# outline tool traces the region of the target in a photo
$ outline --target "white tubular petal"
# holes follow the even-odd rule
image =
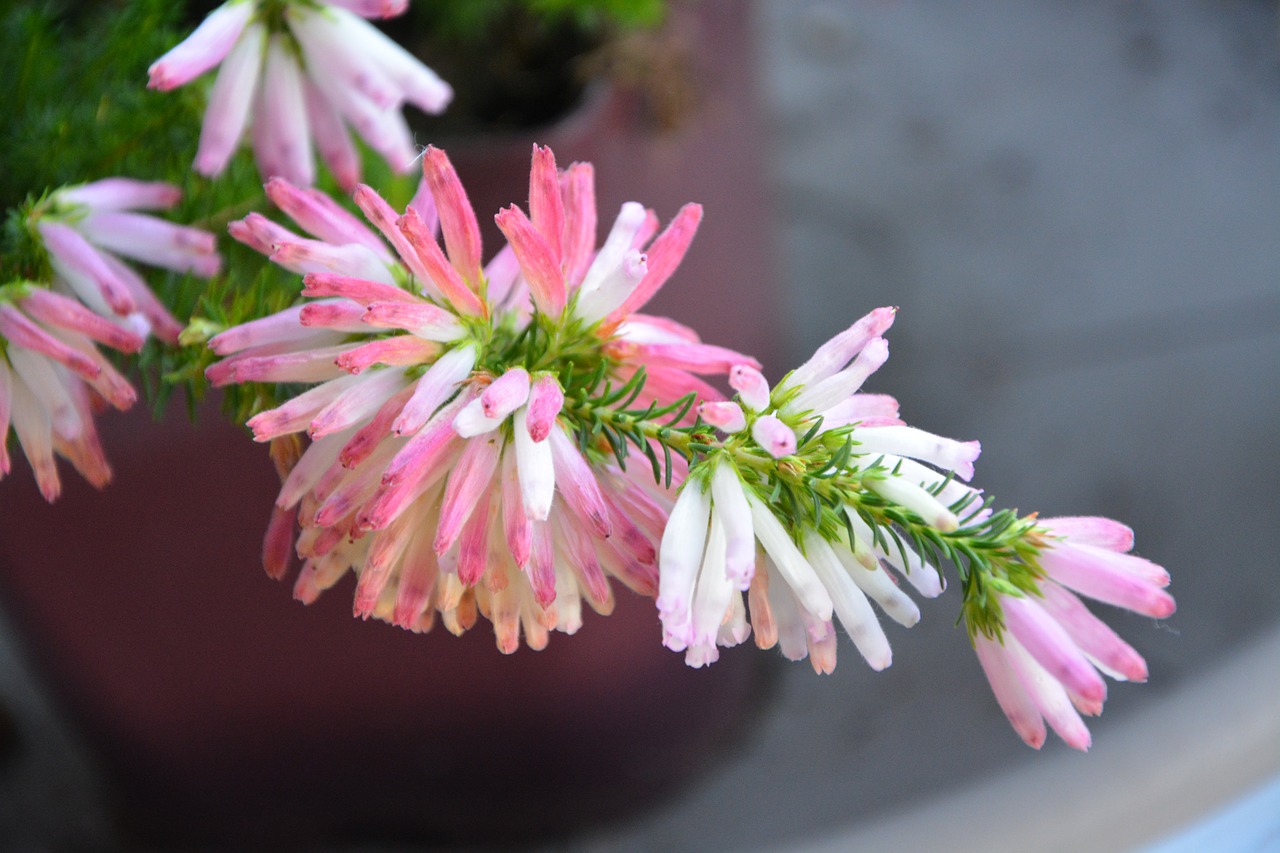
[[[715,645],[720,626],[725,620],[733,587],[725,573],[726,538],[724,529],[713,512],[711,518],[707,544],[694,595],[691,617],[692,633],[691,645]]]
[[[523,505],[528,516],[534,520],[545,521],[549,515],[555,491],[555,477],[552,451],[549,442],[535,442],[529,435],[526,423],[526,408],[521,408],[513,414],[514,443]]]
[[[638,251],[632,250],[625,255],[620,264],[600,281],[595,289],[582,294],[575,308],[575,313],[587,323],[590,324],[602,319],[623,303],[647,273],[647,262],[645,256]]]
[[[717,644],[723,647],[733,647],[743,642],[750,636],[751,628],[747,620],[746,606],[742,595],[731,592],[729,598],[729,606],[723,623],[720,627],[717,634]]]
[[[750,507],[747,502],[743,487],[731,463],[722,461],[717,463],[711,481],[712,494],[716,515],[723,526],[727,542],[725,566],[725,575],[738,590],[747,590],[755,571],[756,556],[755,537]]]
[[[881,671],[892,663],[892,654],[888,640],[866,597],[847,572],[830,545],[815,532],[806,530],[805,545],[808,559],[831,596],[835,611],[859,651],[874,670]]]
[[[857,448],[859,453],[879,454],[890,454],[924,461],[945,470],[952,470],[965,481],[972,479],[974,468],[973,464],[980,452],[980,445],[976,441],[964,442],[939,436],[909,426],[882,426],[856,429],[854,437],[859,444]]]
[[[471,401],[459,411],[453,422],[454,429],[460,437],[469,438],[492,431],[502,424],[506,418],[490,418],[485,416],[482,401],[477,397]]]
[[[682,650],[691,640],[690,611],[698,570],[702,564],[708,532],[711,498],[709,493],[703,491],[703,483],[695,479],[686,482],[671,512],[662,537],[659,554],[659,590],[657,606],[664,628],[664,643],[674,650]]]
[[[927,524],[944,533],[955,531],[959,526],[957,517],[935,497],[922,487],[910,482],[891,472],[888,476],[869,478],[864,481],[867,488],[884,498],[918,514]]]
[[[371,24],[352,14],[330,8],[330,12],[336,20],[331,25],[360,62],[376,66],[398,88],[398,100],[408,101],[428,113],[441,113],[453,97],[453,89],[433,71],[414,56]]]
[[[18,346],[10,346],[7,352],[8,358],[21,384],[25,385],[48,417],[53,433],[67,440],[73,440],[80,436],[84,426],[76,407],[66,387],[67,382],[80,380],[74,379],[47,359]]]
[[[290,4],[286,17],[291,32],[301,47],[308,74],[315,78],[322,77],[332,85],[350,89],[383,110],[395,108],[402,99],[398,87],[371,57],[351,48],[352,36],[359,25],[370,26],[355,15],[333,8],[322,10],[310,9],[302,4]]]
[[[608,237],[585,274],[578,292],[581,300],[599,288],[606,278],[614,273],[622,264],[624,258],[632,247],[636,233],[645,222],[646,214],[644,206],[636,202],[626,202],[622,206]]]
[[[820,346],[809,360],[788,375],[776,390],[783,392],[796,387],[814,384],[832,376],[865,348],[872,339],[881,334],[893,323],[896,308],[882,307],[874,310]]]
[[[874,551],[903,575],[918,592],[927,598],[934,598],[941,594],[944,588],[941,577],[936,568],[925,563],[909,545],[902,543],[902,548],[888,535],[883,537],[887,544],[887,548],[874,547]],[[876,542],[873,531],[853,509],[846,507],[845,511],[858,538],[867,543],[872,544]]]
[[[905,627],[911,627],[920,620],[920,612],[915,602],[903,592],[886,571],[877,564],[874,568],[869,568],[856,558],[854,553],[843,547],[832,546],[832,550],[853,582],[868,596],[877,602],[888,616]]]
[[[801,606],[820,620],[830,620],[833,610],[832,600],[814,570],[793,542],[790,536],[766,505],[749,492],[746,496],[750,506],[756,534],[765,550],[773,560],[783,578],[794,591]]]

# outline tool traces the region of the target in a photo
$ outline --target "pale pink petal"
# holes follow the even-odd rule
[[[757,444],[773,457],[778,459],[795,454],[797,447],[797,438],[793,429],[773,415],[764,415],[759,417],[752,423],[751,430],[752,437]]]
[[[503,419],[525,404],[529,396],[530,384],[529,374],[524,368],[515,367],[508,370],[490,384],[482,393],[479,399],[485,416],[491,419]]]
[[[564,395],[559,383],[553,375],[543,374],[534,379],[530,388],[526,417],[529,434],[533,441],[538,442],[545,440],[550,433],[564,404]]]
[[[742,409],[737,403],[726,401],[703,402],[698,408],[701,418],[709,424],[726,433],[732,434],[743,431],[747,427],[746,417]]]
[[[221,173],[234,153],[246,127],[250,108],[253,102],[263,61],[266,30],[261,24],[253,24],[247,27],[222,64],[209,97],[194,166],[200,174],[211,177]]]
[[[74,205],[81,205],[94,210],[154,209],[169,209],[181,201],[182,191],[177,186],[163,182],[152,182],[120,177],[114,177],[83,184],[65,187],[55,192],[54,196],[57,201]]]
[[[833,376],[854,358],[874,339],[881,336],[892,324],[897,308],[884,307],[876,309],[858,320],[848,328],[821,345],[810,359],[790,373],[776,389],[782,391],[811,385]]]
[[[268,197],[297,224],[315,238],[332,244],[360,243],[388,262],[391,256],[382,240],[360,220],[338,204],[324,192],[311,188],[299,188],[283,178],[274,178],[266,183],[264,188]]]
[[[304,98],[308,120],[317,149],[340,187],[348,193],[353,190],[361,175],[361,165],[359,153],[339,112],[309,77],[304,82]]]
[[[594,472],[573,441],[562,429],[552,429],[547,443],[551,449],[555,471],[555,482],[565,502],[578,519],[599,538],[609,537],[613,533],[608,510]]]
[[[458,312],[474,316],[484,316],[486,309],[484,304],[471,289],[461,274],[445,258],[434,237],[411,207],[397,221],[397,225],[419,260],[426,282],[430,282],[449,302]]]
[[[1130,552],[1134,543],[1134,534],[1131,528],[1117,521],[1100,517],[1056,517],[1037,519],[1037,526],[1047,529],[1052,535],[1068,539],[1074,544],[1087,545],[1121,553]]]
[[[440,555],[451,548],[463,530],[464,525],[475,507],[481,504],[487,504],[488,496],[499,460],[502,443],[500,436],[490,435],[467,442],[466,446],[455,467],[448,475],[433,545],[435,552]]]
[[[255,3],[241,2],[237,3],[224,3],[213,10],[191,34],[150,66],[148,88],[166,91],[183,85],[223,61],[243,31],[255,9]]]
[[[999,642],[980,634],[974,637],[974,647],[985,674],[1000,707],[1017,733],[1029,746],[1038,749],[1045,743],[1047,733],[1043,718],[1036,704],[1026,690],[1008,658],[1007,652]]]
[[[737,391],[742,404],[753,411],[764,411],[770,406],[770,390],[768,382],[758,368],[754,367],[749,364],[740,363],[732,366],[729,370],[729,386]]]
[[[1106,692],[1105,682],[1076,646],[1067,633],[1044,609],[1026,597],[1016,596],[1001,596],[1001,602],[1006,628],[1044,669],[1053,678],[1073,693],[1090,702],[1099,704],[1105,700]]]

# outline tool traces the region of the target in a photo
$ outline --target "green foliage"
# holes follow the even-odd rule
[[[463,49],[469,49],[484,41],[492,29],[505,20],[518,16],[540,21],[544,26],[555,27],[567,22],[582,29],[590,31],[644,28],[659,25],[665,14],[667,0],[433,0],[432,2],[414,4],[408,13],[442,39],[459,41]]]
[[[663,407],[652,401],[644,410],[630,408],[644,388],[645,374],[642,367],[616,388],[606,377],[606,363],[601,361],[597,373],[580,383],[576,392],[569,385],[563,413],[569,418],[584,455],[613,455],[619,466],[625,469],[630,445],[641,451],[649,461],[655,481],[671,487],[673,453],[687,460],[714,437],[700,423],[688,428],[678,426],[694,404],[695,396],[691,393]],[[658,457],[654,444],[662,449],[663,459]]]
[[[49,268],[42,248],[32,240],[24,223],[27,213],[55,188],[115,176],[172,182],[184,190],[183,202],[167,216],[217,234],[224,261],[223,273],[211,281],[136,265],[161,300],[181,322],[195,316],[207,324],[232,325],[279,309],[296,300],[300,279],[268,264],[262,256],[232,241],[226,234],[226,224],[253,211],[270,214],[256,166],[248,150],[242,150],[217,179],[205,179],[191,169],[212,74],[170,92],[147,90],[147,67],[189,34],[193,22],[173,0],[104,0],[90,4],[36,0],[21,0],[0,7],[0,116],[0,208],[5,210],[4,230],[0,237],[0,282],[22,278],[48,280]],[[212,360],[202,341],[174,350],[152,341],[136,361],[146,395],[159,410],[176,383],[185,386],[192,401],[204,395],[203,369]],[[417,186],[415,177],[394,175],[384,162],[363,149],[367,181],[381,188],[391,204],[403,208]],[[278,396],[254,387],[227,392],[226,407],[238,415]],[[331,177],[322,171],[319,187],[342,199]]]

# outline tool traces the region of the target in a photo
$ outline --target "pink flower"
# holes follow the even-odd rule
[[[47,251],[55,286],[79,299],[92,310],[106,317],[118,317],[138,334],[152,333],[167,343],[175,343],[182,327],[149,289],[143,278],[117,256],[179,272],[188,272],[207,278],[219,272],[221,262],[214,235],[198,228],[178,225],[135,211],[172,208],[181,198],[181,190],[169,184],[137,181],[125,178],[110,178],[86,184],[61,188],[34,209],[27,222]]]
[[[663,260],[660,279],[649,280],[640,252],[657,228],[639,205],[627,207],[604,246],[596,252],[591,167],[579,163],[560,174],[548,149],[535,149],[530,193],[532,217],[510,207],[499,219],[514,240],[484,265],[478,220],[445,153],[429,147],[423,158],[425,192],[400,216],[372,189],[359,185],[354,196],[372,230],[320,195],[275,178],[267,193],[312,236],[305,238],[254,214],[231,228],[233,236],[304,276],[303,305],[224,331],[209,342],[223,359],[206,372],[214,385],[248,381],[310,384],[309,390],[249,420],[257,440],[280,444],[305,431],[312,441],[305,451],[285,454],[284,480],[264,550],[268,572],[281,577],[288,568],[289,527],[302,527],[294,548],[304,562],[294,594],[308,602],[352,569],[359,575],[354,612],[424,631],[438,618],[459,633],[483,615],[492,622],[500,649],[511,653],[523,641],[540,649],[552,629],[572,633],[581,625],[582,601],[604,614],[612,610],[611,578],[647,596],[657,592],[657,544],[671,504],[665,487],[655,483],[640,449],[591,439],[566,398],[566,381],[580,393],[598,363],[615,388],[639,368],[614,346],[626,334],[680,340],[679,354],[656,368],[664,403],[702,385],[693,372],[714,373],[746,357],[702,344],[676,323],[632,314],[632,296],[641,285],[649,295],[670,275],[693,234],[678,223],[650,247]],[[679,483],[684,469],[672,460],[672,481]]]
[[[514,252],[521,274],[502,298],[509,304],[527,303],[552,318],[567,312],[605,342],[606,353],[624,365],[618,374],[626,380],[642,365],[648,381],[637,400],[641,403],[673,400],[690,393],[708,401],[724,396],[698,376],[727,373],[734,364],[761,365],[748,355],[702,343],[694,330],[668,319],[637,313],[671,277],[693,240],[702,216],[701,205],[687,203],[657,238],[658,216],[634,201],[623,204],[602,247],[594,252],[597,217],[592,166],[575,163],[559,174],[551,149],[534,146],[529,194],[530,216],[512,204],[494,218]]]
[[[416,155],[411,135],[400,111],[406,101],[429,113],[440,113],[452,98],[452,89],[422,63],[367,22],[364,17],[389,17],[404,12],[408,0],[345,0],[334,2],[288,0],[281,15],[270,14],[275,5],[259,0],[229,0],[214,10],[190,36],[150,66],[150,88],[175,89],[220,64],[210,96],[194,168],[208,176],[220,175],[249,126],[256,159],[264,179],[277,175],[297,184],[310,185],[315,178],[312,139],[340,185],[350,190],[360,178],[359,154],[347,130],[348,124],[397,171],[408,171]]]
[[[1122,681],[1146,681],[1148,668],[1140,655],[1086,608],[1077,593],[1156,618],[1166,618],[1176,610],[1174,600],[1164,590],[1170,578],[1163,568],[1126,552],[1132,547],[1132,532],[1123,525],[1105,518],[1060,518],[1039,520],[1045,546],[1038,559],[1045,578],[1039,582],[1039,596],[999,595],[1005,629],[998,638],[976,632],[973,645],[998,702],[1014,728],[1026,743],[1038,749],[1046,738],[1046,722],[1069,746],[1087,751],[1092,739],[1080,715],[1099,715],[1107,692],[1101,674]]]
[[[15,283],[0,288],[0,480],[9,472],[11,463],[6,448],[10,426],[15,433],[46,500],[53,502],[62,489],[54,454],[64,457],[95,487],[102,488],[112,477],[93,424],[93,406],[102,400],[123,411],[137,400],[133,388],[97,350],[94,341],[125,352],[137,352],[144,342],[140,336],[91,312],[76,301],[31,284]]]

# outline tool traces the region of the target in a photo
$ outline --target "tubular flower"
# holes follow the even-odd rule
[[[874,600],[889,617],[909,628],[919,620],[919,609],[886,572],[886,563],[902,573],[920,593],[930,598],[942,592],[941,575],[909,546],[861,510],[861,500],[890,501],[916,513],[939,532],[955,531],[960,523],[949,505],[971,501],[975,492],[921,462],[971,478],[978,443],[959,443],[903,425],[893,398],[859,392],[864,380],[886,360],[887,346],[879,335],[893,322],[894,310],[875,310],[824,345],[774,390],[752,364],[733,365],[728,380],[739,396],[735,402],[705,402],[699,409],[703,421],[729,436],[721,451],[695,466],[678,499],[662,543],[659,605],[667,646],[686,651],[686,661],[695,667],[718,659],[717,647],[739,644],[753,627],[758,647],[778,646],[793,661],[809,657],[817,672],[830,672],[836,663],[836,618],[874,670],[891,664],[890,646],[869,602]],[[828,509],[816,519],[777,504],[778,487],[803,487],[804,472],[824,469],[858,478],[849,489],[819,496]]]
[[[47,501],[52,502],[60,495],[61,487],[54,454],[67,459],[94,487],[103,488],[112,476],[93,424],[93,407],[103,401],[123,411],[137,400],[133,388],[96,349],[95,342],[126,352],[137,352],[143,344],[142,337],[97,315],[75,301],[30,283],[19,282],[0,287],[0,480],[10,471],[11,461],[6,447],[11,426]]]
[[[175,343],[182,327],[151,291],[139,274],[122,261],[119,255],[149,265],[208,278],[219,272],[221,261],[213,234],[197,228],[179,225],[136,211],[169,209],[181,200],[181,191],[171,184],[111,178],[85,184],[61,188],[36,205],[28,216],[27,226],[47,252],[56,288],[73,295],[103,317],[116,317],[140,335],[151,333],[167,343]]]
[[[733,366],[728,377],[738,399],[702,403],[699,426],[727,435],[725,439],[694,430],[700,457],[691,465],[661,540],[658,606],[666,643],[695,667],[717,660],[717,646],[734,646],[752,632],[761,648],[777,644],[788,659],[809,657],[816,670],[828,673],[836,663],[835,617],[874,670],[891,663],[889,644],[868,602],[874,599],[888,616],[909,627],[920,612],[885,571],[886,564],[898,569],[925,597],[941,593],[940,560],[952,562],[962,583],[963,618],[998,702],[1023,740],[1037,748],[1045,741],[1046,722],[1071,746],[1086,750],[1091,740],[1080,714],[1100,714],[1107,693],[1102,674],[1120,680],[1145,681],[1148,669],[1140,655],[1087,610],[1079,594],[1160,619],[1174,612],[1166,571],[1131,554],[1132,532],[1121,524],[1101,518],[1019,518],[1011,511],[993,511],[968,484],[979,445],[947,439],[904,425],[893,398],[861,392],[864,382],[888,357],[883,334],[894,318],[893,308],[873,311],[827,342],[774,389],[751,365]]]
[[[428,630],[437,618],[457,634],[484,616],[492,621],[500,650],[544,646],[550,629],[573,633],[581,624],[582,601],[603,614],[613,609],[610,576],[646,596],[657,592],[657,544],[671,504],[665,487],[645,472],[656,459],[653,446],[605,421],[604,401],[641,397],[646,374],[614,345],[629,328],[661,328],[667,320],[637,317],[626,301],[649,273],[640,250],[655,231],[623,226],[596,252],[592,169],[579,163],[560,174],[548,149],[535,149],[530,193],[532,217],[512,207],[498,217],[512,241],[483,266],[479,223],[445,152],[429,148],[424,155],[424,192],[399,216],[366,185],[353,194],[372,231],[319,193],[273,179],[267,193],[312,237],[302,237],[257,215],[232,225],[232,235],[304,277],[303,304],[221,332],[209,344],[222,359],[206,371],[211,382],[306,383],[311,388],[248,421],[258,441],[272,442],[284,481],[263,550],[267,571],[277,578],[287,572],[292,525],[302,527],[293,548],[304,562],[294,596],[309,602],[352,569],[359,575],[354,611],[414,630]],[[685,340],[686,364],[706,373],[745,357],[703,345]],[[704,385],[684,366],[671,366],[662,393],[697,391]],[[671,274],[692,233],[657,250],[667,267],[648,287],[648,296]],[[663,396],[672,419],[686,418],[692,403]],[[678,484],[686,469],[674,458],[665,471]],[[619,293],[587,299],[606,285]]]
[[[1128,527],[1105,518],[1044,518],[1036,523],[1045,544],[1038,560],[1043,576],[1030,594],[998,594],[998,606],[1003,613],[1004,630],[995,636],[973,631],[974,648],[999,704],[1020,738],[1037,749],[1046,739],[1046,722],[1069,746],[1087,751],[1092,739],[1080,715],[1100,714],[1107,692],[1101,673],[1120,681],[1145,682],[1148,673],[1145,660],[1086,607],[1077,595],[1082,595],[1156,618],[1166,618],[1176,610],[1174,600],[1164,590],[1170,579],[1163,567],[1127,553],[1133,546],[1133,533]]]
[[[215,9],[193,33],[150,66],[150,87],[166,91],[184,85],[217,65],[222,65],[211,90],[195,164],[199,173],[213,177],[223,171],[248,126],[259,170],[265,179],[277,175],[297,184],[310,185],[315,178],[312,138],[339,184],[349,191],[360,177],[359,154],[347,130],[348,124],[397,171],[408,172],[415,155],[411,134],[400,110],[406,101],[429,113],[440,113],[452,98],[452,89],[432,71],[362,18],[391,17],[406,10],[408,0],[229,0]]]

